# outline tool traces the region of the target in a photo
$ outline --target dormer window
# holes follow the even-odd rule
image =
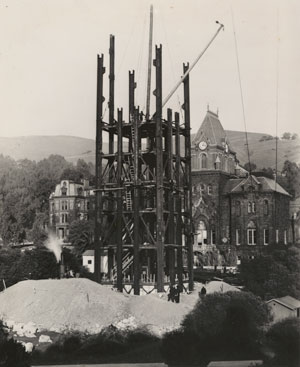
[[[66,196],[67,194],[67,187],[62,187],[61,190],[61,194],[62,196]]]
[[[82,187],[78,187],[77,192],[80,197],[83,193],[83,191]]]

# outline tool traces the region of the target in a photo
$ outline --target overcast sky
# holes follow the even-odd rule
[[[216,19],[225,25],[225,31],[221,32],[190,74],[192,127],[194,133],[199,127],[205,115],[208,103],[212,111],[219,111],[219,117],[226,130],[244,130],[244,126],[235,49],[232,15],[234,19],[238,49],[247,131],[275,134],[276,116],[276,83],[278,70],[278,134],[288,131],[300,133],[298,110],[300,91],[300,49],[299,45],[300,25],[300,2],[296,0],[152,0],[0,0],[0,136],[43,135],[70,135],[91,138],[95,138],[96,81],[97,53],[103,53],[108,75],[108,57],[109,35],[114,34],[116,38],[116,107],[123,107],[127,119],[128,87],[128,70],[135,70],[138,85],[136,99],[141,108],[145,108],[149,13],[150,3],[154,5],[154,42],[163,44],[163,96],[167,95],[182,74],[182,62],[192,62],[204,48],[218,28]],[[181,86],[167,106],[179,111],[179,105],[183,103]],[[279,56],[277,69],[277,51]],[[108,100],[106,83],[105,92]],[[106,110],[105,119],[109,118]]]

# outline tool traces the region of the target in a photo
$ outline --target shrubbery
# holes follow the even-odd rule
[[[192,311],[187,315],[182,324],[182,329],[168,333],[163,337],[162,344],[162,353],[167,363],[172,364],[197,364],[206,365],[210,360],[227,359],[246,359],[259,358],[262,356],[261,347],[264,334],[263,331],[265,326],[269,323],[271,319],[268,308],[264,302],[259,298],[250,293],[242,292],[229,292],[225,293],[217,293],[208,295],[198,302]]]
[[[272,326],[269,330],[266,335],[266,340],[268,346],[274,354],[274,358],[269,362],[272,364],[281,364],[285,365],[289,367],[298,367],[300,364],[300,320],[297,318],[289,318],[278,322]]]
[[[0,321],[0,366],[11,367],[30,367],[30,354],[26,353],[25,349],[22,344],[19,343],[13,339],[8,337],[8,335],[3,325],[2,321]]]
[[[38,351],[34,351],[32,357],[34,363],[58,363],[62,362],[69,363],[88,362],[92,363],[97,362],[115,361],[132,362],[153,362],[159,360],[159,339],[143,329],[138,329],[131,331],[122,331],[110,326],[99,333],[94,335],[87,335],[76,332],[64,335],[55,343],[49,346],[46,351],[42,352]],[[146,354],[149,347],[152,353]]]

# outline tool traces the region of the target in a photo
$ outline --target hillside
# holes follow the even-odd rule
[[[95,158],[95,140],[69,136],[29,136],[25,137],[0,138],[0,154],[7,155],[15,159],[28,159],[37,161],[46,158],[52,154],[58,154],[64,156],[68,161],[75,162],[80,158],[88,162],[94,162]],[[248,133],[248,137],[251,162],[255,163],[258,168],[271,167],[275,167],[275,140],[261,141],[260,140],[264,134],[260,133]],[[297,140],[278,140],[278,167],[281,168],[285,160],[288,160],[300,163],[300,142],[298,138]],[[232,148],[236,152],[241,165],[247,162],[247,155],[244,132],[234,131],[226,131]]]

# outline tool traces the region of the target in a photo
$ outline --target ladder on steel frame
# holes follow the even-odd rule
[[[131,192],[128,188],[126,191],[126,210],[131,211],[132,211],[132,197]]]

